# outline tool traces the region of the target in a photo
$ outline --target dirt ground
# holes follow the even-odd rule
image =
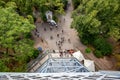
[[[39,37],[35,36],[35,31],[32,32],[34,36],[35,40],[35,44],[34,46],[35,48],[40,47],[42,47],[44,51],[45,50],[58,50],[60,48],[57,43],[62,40],[60,39],[64,37],[64,41],[61,45],[61,49],[76,49],[81,51],[86,59],[89,59],[94,61],[96,65],[96,68],[99,70],[114,70],[114,67],[115,63],[112,57],[107,57],[101,58],[99,59],[94,56],[93,53],[87,54],[85,52],[86,46],[81,43],[79,37],[77,35],[77,31],[75,29],[71,29],[70,27],[72,20],[71,16],[73,9],[72,3],[71,5],[70,3],[70,5],[67,10],[65,15],[59,16],[59,20],[57,24],[58,24],[58,28],[50,26],[48,23],[42,23],[44,24],[38,23],[34,23],[36,24],[36,28],[37,28]],[[52,27],[52,30],[49,28]],[[59,33],[59,37],[57,36]],[[71,0],[69,0],[70,2],[71,3]],[[70,41],[68,40],[69,38],[70,40]],[[62,31],[63,29],[63,33]]]

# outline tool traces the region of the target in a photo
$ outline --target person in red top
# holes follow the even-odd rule
[[[72,53],[73,55],[74,51],[73,49],[70,49],[69,52],[71,56],[73,56]]]

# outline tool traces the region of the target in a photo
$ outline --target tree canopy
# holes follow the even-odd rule
[[[33,14],[32,13],[34,10],[35,9],[40,12],[41,17],[44,17],[47,10],[51,10],[54,14],[54,15],[63,14],[64,12],[65,5],[67,4],[67,0],[0,0],[0,36],[0,71],[25,71],[27,67],[27,63],[32,59],[38,56],[39,52],[35,49],[33,47],[34,42],[32,40],[30,36],[31,35],[31,31],[36,28],[35,27],[33,18]]]
[[[120,20],[120,1],[118,0],[81,0],[80,4],[76,10],[74,11],[72,16],[74,20],[73,19],[72,26],[72,27],[76,28],[81,39],[84,43],[91,44],[95,44],[93,43],[97,38],[101,38],[101,37],[105,39],[105,38],[110,36],[111,37],[112,37],[117,40],[119,40],[120,38],[120,22],[119,24]]]
[[[17,10],[19,13],[20,14],[25,16],[28,15],[32,14],[33,9],[32,11],[33,7],[35,8],[42,13],[43,13],[48,10],[50,10],[54,12],[56,14],[60,14],[64,13],[64,7],[66,4],[66,2],[64,2],[68,0],[63,0],[65,1],[61,0],[2,0],[0,3],[2,4],[0,5],[5,5],[6,2],[15,2],[17,6]]]
[[[2,7],[0,7],[0,18],[1,16],[0,21],[0,53],[2,57],[1,57],[0,61],[0,65],[4,66],[0,68],[0,71],[21,71],[25,70],[27,63],[30,59],[34,57],[34,53],[35,49],[33,47],[33,41],[29,38],[28,38],[27,34],[31,34],[30,32],[36,27],[33,25],[33,21],[31,16],[29,14],[29,16],[25,18],[22,16],[21,16],[15,11],[17,7],[15,3],[13,2],[7,2],[9,3],[5,4],[4,8]]]

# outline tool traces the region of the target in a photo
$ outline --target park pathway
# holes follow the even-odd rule
[[[65,15],[59,16],[58,25],[58,30],[55,26],[51,31],[50,29],[50,25],[47,23],[39,24],[41,23],[36,23],[36,26],[39,33],[38,33],[40,37],[36,37],[34,34],[35,38],[35,46],[34,46],[35,48],[40,47],[41,47],[45,50],[58,50],[59,48],[59,47],[56,43],[57,41],[57,43],[62,40],[60,39],[64,37],[64,42],[62,44],[61,49],[65,50],[66,49],[76,49],[81,51],[87,60],[88,59],[95,61],[95,63],[97,67],[97,69],[108,70],[113,70],[114,63],[112,62],[110,58],[105,58],[107,57],[99,59],[95,57],[92,53],[90,54],[86,54],[85,52],[86,46],[81,43],[79,37],[77,35],[77,31],[74,29],[72,29],[70,28],[72,20],[71,16],[73,9],[72,3],[71,1],[73,0],[69,0],[70,5],[69,5]],[[59,37],[57,37],[57,34],[59,34]],[[42,37],[43,43],[41,40]],[[67,40],[70,39],[70,42]],[[63,29],[63,33],[62,31]],[[52,36],[52,40],[51,38]]]
[[[69,5],[67,10],[66,11],[65,15],[63,15],[59,16],[58,25],[58,29],[54,27],[51,32],[50,27],[51,26],[47,23],[43,23],[43,24],[38,23],[36,24],[37,28],[39,31],[39,33],[42,38],[43,40],[44,38],[44,43],[41,43],[39,38],[36,38],[36,42],[35,46],[36,48],[40,46],[43,47],[44,51],[46,49],[57,50],[60,48],[58,47],[60,46],[56,45],[56,41],[57,43],[62,40],[61,39],[63,36],[64,38],[64,42],[62,44],[61,49],[75,49],[77,47],[81,47],[81,49],[83,48],[84,50],[85,46],[81,44],[79,39],[77,35],[77,33],[75,29],[71,29],[70,27],[72,20],[71,16],[73,9],[72,5],[71,0],[69,0],[70,5]],[[57,37],[57,34],[59,34],[59,37]],[[46,30],[47,31],[44,31],[44,27]],[[53,38],[54,39],[51,39],[51,35]],[[70,42],[67,40],[70,39]],[[62,32],[63,29],[63,34]]]

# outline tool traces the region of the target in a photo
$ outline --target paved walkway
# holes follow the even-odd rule
[[[51,50],[57,50],[59,49],[58,42],[62,40],[60,39],[64,37],[64,40],[62,44],[61,49],[77,49],[81,51],[83,53],[85,53],[86,46],[81,43],[78,36],[77,37],[77,33],[75,29],[71,29],[70,26],[72,21],[71,14],[73,10],[72,4],[70,4],[71,5],[67,8],[69,9],[67,10],[65,15],[64,16],[60,16],[58,24],[58,28],[54,27],[53,27],[51,31],[50,28],[51,26],[47,23],[39,24],[41,23],[36,23],[36,26],[39,33],[38,32],[39,37],[36,36],[35,39],[35,48],[39,47],[40,45],[44,50],[48,49],[47,50],[53,49]],[[95,61],[95,64],[99,67],[98,69],[108,70],[111,69],[112,71],[114,64],[114,62],[113,64],[111,60],[110,62],[110,58],[108,59],[109,58],[100,59],[96,58],[93,54],[82,54],[87,58],[85,59],[90,59]],[[59,37],[57,37],[57,34],[59,34]],[[67,40],[70,39],[70,42]],[[69,0],[70,2],[71,3],[71,0]],[[63,34],[62,32],[63,29]],[[43,42],[41,41],[43,40]],[[57,45],[56,43],[57,41]],[[42,37],[42,40],[41,39]]]
[[[37,28],[38,32],[39,30],[40,37],[42,37],[43,40],[44,38],[44,43],[42,43],[40,42],[40,38],[37,38],[36,36],[36,39],[35,48],[41,46],[44,48],[42,49],[53,49],[58,50],[59,48],[59,46],[55,44],[57,43],[55,42],[60,43],[58,42],[62,40],[60,39],[64,37],[64,40],[62,44],[61,49],[75,49],[76,47],[80,47],[84,49],[85,46],[81,44],[79,39],[77,35],[77,31],[76,33],[75,29],[71,29],[70,26],[72,21],[71,14],[73,10],[73,7],[71,6],[73,4],[70,4],[70,6],[68,8],[68,10],[67,10],[65,15],[64,16],[60,16],[58,23],[58,29],[55,27],[54,26],[52,30],[50,30],[50,26],[51,27],[48,23],[39,24],[39,23],[36,24]],[[57,37],[57,34],[59,34],[59,37]],[[51,39],[51,35],[53,38],[54,39]],[[71,3],[71,0],[69,0],[70,2]],[[46,31],[44,30],[45,28],[46,30]],[[63,34],[62,32],[63,29]],[[70,38],[70,42],[69,40]]]

